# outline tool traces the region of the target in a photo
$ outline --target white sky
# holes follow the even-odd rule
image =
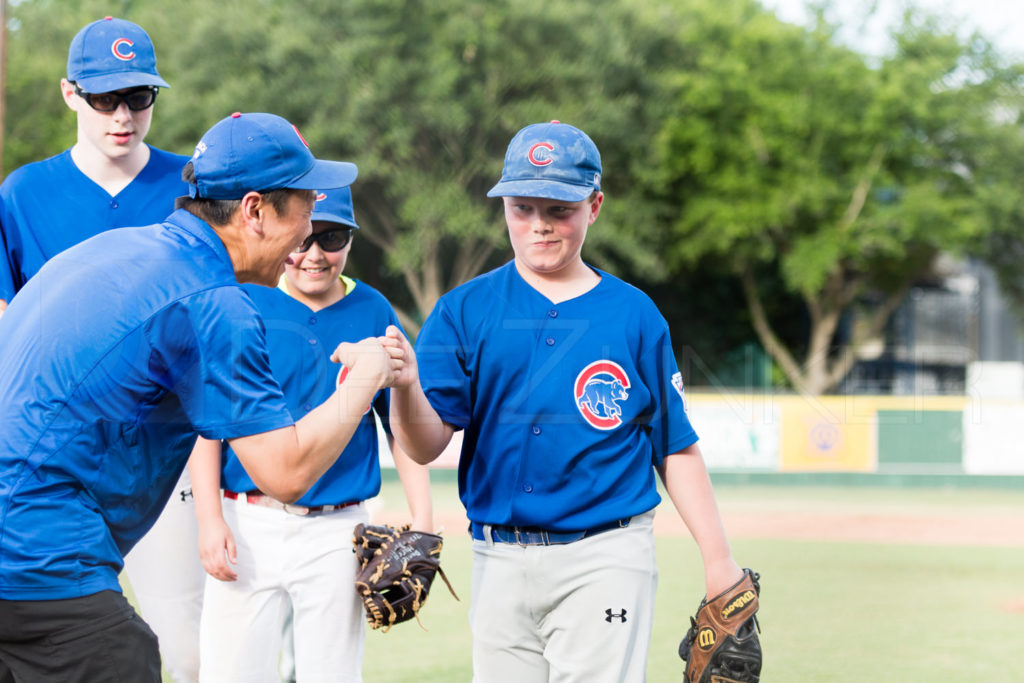
[[[877,11],[874,19],[868,23],[866,32],[859,29],[873,2],[869,0],[835,0],[839,22],[843,29],[844,42],[860,52],[876,55],[886,52],[885,27],[898,24],[904,8],[910,4],[945,20],[964,37],[974,29],[983,34],[997,46],[1003,54],[1016,60],[1024,60],[1024,0],[875,0]],[[760,0],[765,7],[776,12],[781,20],[802,25],[808,14],[804,11],[806,0]]]

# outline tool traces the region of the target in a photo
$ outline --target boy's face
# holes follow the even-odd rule
[[[344,291],[344,286],[339,278],[345,266],[352,242],[350,238],[347,244],[338,251],[327,251],[315,240],[306,252],[293,252],[285,268],[289,291],[299,299],[311,303],[328,305],[338,299],[338,294]],[[314,235],[333,230],[344,230],[347,226],[325,221],[312,221],[312,231]]]
[[[597,219],[603,200],[603,193],[599,192],[594,197],[578,202],[571,202],[529,197],[503,197],[506,220],[515,257],[519,264],[540,275],[557,275],[567,268],[581,262],[581,251],[588,227]]]
[[[62,79],[62,90],[66,104],[77,114],[79,144],[87,144],[103,155],[113,160],[127,156],[142,143],[150,127],[154,106],[134,112],[122,101],[114,111],[110,112],[97,111],[81,96],[76,93],[73,85]],[[122,95],[133,89],[113,91]]]

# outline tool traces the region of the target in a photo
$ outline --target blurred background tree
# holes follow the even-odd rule
[[[812,394],[832,390],[849,369],[857,339],[840,339],[841,322],[856,306],[868,320],[859,333],[875,334],[910,285],[927,273],[937,252],[978,253],[1011,278],[1022,235],[1016,189],[1022,157],[1020,65],[1007,64],[984,39],[959,40],[925,17],[911,15],[895,32],[899,49],[875,62],[834,41],[834,28],[822,19],[813,30],[785,24],[753,0],[594,0],[586,4],[571,0],[225,0],[221,2],[134,0],[21,0],[9,8],[5,170],[57,153],[74,142],[75,121],[58,96],[69,40],[82,25],[110,13],[140,23],[155,40],[161,74],[174,86],[160,95],[148,143],[187,155],[206,128],[234,111],[272,111],[296,123],[318,156],[357,162],[356,214],[361,226],[348,270],[386,293],[413,336],[441,293],[511,257],[499,203],[484,194],[499,176],[506,142],[524,124],[557,118],[585,129],[601,148],[608,201],[584,248],[585,259],[650,291],[669,321],[690,382],[712,382],[766,350],[773,360],[759,382],[778,382]]]

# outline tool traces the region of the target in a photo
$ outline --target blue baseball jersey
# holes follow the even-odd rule
[[[12,172],[0,186],[0,225],[4,254],[0,261],[0,298],[8,302],[42,266],[48,260],[60,252],[107,229],[149,225],[162,221],[172,212],[175,198],[188,194],[188,186],[181,178],[181,171],[190,158],[150,147],[150,160],[132,181],[114,197],[80,171],[71,158],[70,150],[48,159],[25,165]]]
[[[290,412],[297,420],[329,398],[335,389],[336,378],[341,366],[330,361],[330,356],[338,344],[383,335],[390,324],[399,325],[396,314],[385,297],[369,285],[359,282],[339,301],[316,312],[281,290],[249,285],[245,286],[260,312],[265,324],[271,369],[282,387]],[[381,482],[378,453],[378,436],[372,411],[368,411],[363,417],[351,440],[333,465],[296,503],[305,506],[331,505],[361,501],[379,493]],[[236,492],[250,491],[257,488],[229,446],[222,459],[222,488]],[[373,406],[386,421],[388,413],[387,391],[377,393]]]
[[[213,228],[186,211],[176,211],[162,224],[107,231],[53,257],[22,289],[0,319],[0,547],[0,599],[33,600],[71,598],[119,588],[118,577],[125,555],[154,523],[186,464],[197,432],[210,439],[234,438],[286,427],[294,422],[270,369],[263,326],[254,303],[238,283],[228,253]]]
[[[672,349],[668,326],[649,297],[621,280],[599,270],[600,282],[586,294],[555,305],[523,280],[512,262],[458,287],[441,298],[416,339],[420,380],[431,404],[445,422],[465,430],[459,469],[460,495],[472,522],[537,527],[558,531],[581,530],[648,511],[660,502],[653,466],[698,440],[685,412],[682,381]]]

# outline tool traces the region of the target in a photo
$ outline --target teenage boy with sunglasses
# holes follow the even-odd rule
[[[368,407],[354,435],[331,468],[293,505],[285,505],[259,491],[231,448],[200,438],[190,462],[203,565],[208,573],[201,629],[201,682],[274,680],[281,643],[281,620],[290,603],[292,609],[295,681],[361,681],[364,626],[363,608],[353,586],[357,563],[351,544],[354,526],[369,519],[364,501],[378,494],[381,485],[376,420]],[[271,370],[281,386],[291,414],[298,419],[335,390],[337,370],[328,357],[335,343],[385,334],[389,325],[399,325],[393,308],[376,289],[343,275],[356,225],[349,187],[321,192],[312,215],[313,234],[291,256],[277,289],[245,285],[265,323]],[[411,461],[399,448],[391,449],[408,500],[414,529],[432,530],[429,470]],[[371,406],[387,424],[388,392],[380,391]]]
[[[0,313],[43,264],[66,249],[111,228],[147,225],[160,222],[173,211],[175,198],[189,192],[180,174],[190,158],[145,145],[159,89],[170,87],[157,71],[155,51],[148,34],[137,24],[108,16],[83,27],[70,43],[66,76],[60,83],[64,102],[77,116],[77,142],[69,149],[51,158],[26,165],[12,172],[0,187],[0,230],[5,251],[0,261]],[[204,574],[196,553],[196,529],[189,479],[184,473],[158,522],[126,559],[126,572],[141,610],[158,637],[166,669],[178,683],[194,682],[198,675],[198,632]]]

